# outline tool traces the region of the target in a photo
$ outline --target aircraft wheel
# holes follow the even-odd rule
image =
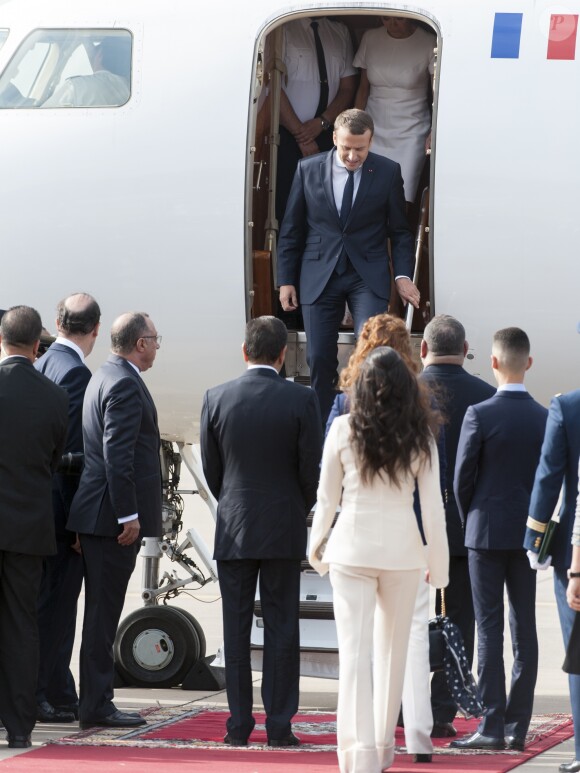
[[[187,619],[195,629],[200,643],[200,651],[198,659],[203,659],[206,654],[206,640],[204,632],[198,620],[189,611],[177,607],[172,608]]]
[[[167,688],[179,685],[185,676],[200,657],[202,644],[196,627],[181,610],[167,606],[148,606],[133,612],[122,621],[118,629],[114,647],[116,666],[122,678],[129,684],[139,687],[150,687]]]

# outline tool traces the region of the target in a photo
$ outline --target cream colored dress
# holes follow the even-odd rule
[[[401,165],[406,201],[414,201],[420,176],[425,160],[425,140],[431,129],[431,117],[428,99],[430,78],[433,73],[436,37],[418,26],[408,38],[397,39],[390,36],[386,28],[382,27],[366,31],[354,59],[354,65],[366,70],[370,86],[370,91],[366,109],[374,119],[375,129],[371,150],[397,162]]]

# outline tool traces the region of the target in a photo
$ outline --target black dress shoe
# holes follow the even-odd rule
[[[574,760],[570,763],[564,763],[560,764],[559,769],[562,773],[580,773],[580,760]]]
[[[525,751],[525,738],[521,738],[516,736],[511,735],[505,737],[505,747],[509,750]]]
[[[75,721],[75,717],[74,712],[57,709],[51,705],[48,701],[43,701],[37,704],[37,711],[36,718],[38,722],[47,723],[70,723]]]
[[[453,748],[466,749],[502,750],[505,749],[505,744],[503,738],[500,739],[484,735],[478,732],[473,733],[473,734],[451,742],[449,746]]]
[[[105,717],[93,720],[81,720],[79,726],[81,730],[88,729],[94,727],[125,727],[129,728],[147,725],[146,721],[140,714],[131,714],[117,710],[111,714]]]
[[[431,763],[432,761],[432,754],[428,753],[419,753],[414,755],[414,762],[417,763]]]
[[[8,736],[8,748],[28,748],[32,746],[31,737],[30,735],[26,736]]]
[[[57,711],[71,713],[74,715],[75,720],[79,720],[79,703],[72,703],[70,704],[54,704],[54,709]]]
[[[224,738],[223,741],[224,744],[232,746],[247,746],[248,744],[247,739],[240,739],[233,737],[228,733]]]
[[[434,721],[432,730],[430,735],[434,738],[440,738],[453,737],[457,735],[457,731],[451,722],[442,722]]]
[[[287,736],[280,739],[268,739],[268,746],[275,747],[294,747],[300,745],[300,741],[292,732]]]

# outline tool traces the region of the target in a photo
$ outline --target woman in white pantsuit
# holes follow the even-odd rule
[[[433,587],[446,587],[448,580],[448,550],[443,506],[440,493],[437,449],[431,430],[432,419],[428,395],[421,393],[417,380],[400,356],[390,347],[378,347],[367,357],[351,392],[351,414],[338,417],[329,430],[323,454],[317,507],[311,531],[309,561],[322,575],[330,569],[339,647],[340,668],[337,728],[339,766],[342,773],[379,773],[391,766],[394,758],[394,733],[401,700],[409,633],[419,584],[427,567]],[[413,508],[415,482],[418,486],[427,548],[423,544]],[[338,504],[342,507],[335,529],[328,535]]]

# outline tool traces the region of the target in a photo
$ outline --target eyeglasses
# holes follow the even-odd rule
[[[140,339],[154,339],[157,345],[161,345],[162,340],[162,336],[160,335],[147,335],[145,336],[140,336]]]

